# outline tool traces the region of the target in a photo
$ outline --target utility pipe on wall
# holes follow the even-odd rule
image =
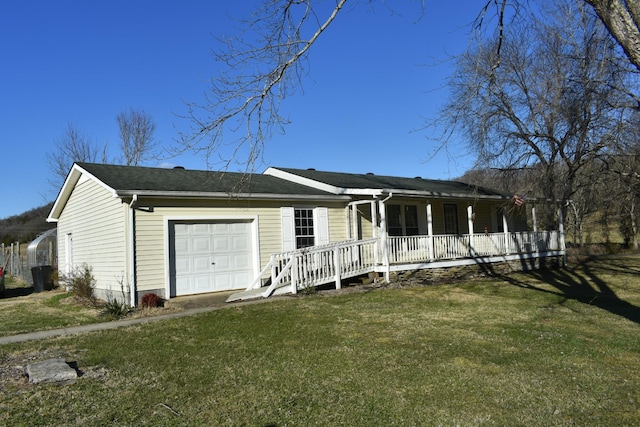
[[[128,271],[128,276],[130,291],[130,306],[135,308],[136,298],[136,286],[135,263],[135,210],[138,200],[138,195],[134,194],[131,202],[129,205],[129,248]]]

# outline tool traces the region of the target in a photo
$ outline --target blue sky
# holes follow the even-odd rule
[[[150,114],[156,122],[155,140],[162,146],[172,146],[180,130],[188,130],[189,122],[179,117],[186,112],[185,102],[199,102],[219,68],[210,52],[217,47],[216,36],[234,35],[238,19],[248,16],[256,1],[190,0],[122,0],[94,1],[4,0],[0,6],[0,150],[2,178],[0,219],[17,214],[54,200],[58,190],[49,184],[50,170],[46,157],[69,123],[100,146],[106,144],[112,157],[118,153],[117,113],[132,107]],[[462,151],[428,160],[436,145],[420,128],[426,119],[434,116],[448,94],[441,88],[452,67],[448,56],[462,52],[469,42],[469,25],[482,5],[478,2],[440,2],[427,0],[425,14],[420,20],[420,1],[390,0],[348,5],[311,51],[309,72],[302,89],[284,103],[281,112],[291,120],[283,135],[276,135],[266,144],[265,163],[256,167],[259,173],[269,165],[323,170],[445,179],[457,177],[470,167],[472,159]],[[195,169],[207,168],[203,158],[186,153],[178,158],[167,158],[162,161]]]

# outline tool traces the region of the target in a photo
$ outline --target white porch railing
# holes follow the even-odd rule
[[[272,255],[270,261],[257,278],[246,290],[261,288],[263,280],[270,279],[270,283],[263,296],[268,297],[278,288],[290,286],[290,292],[295,293],[301,289],[317,286],[328,283],[335,282],[338,289],[340,286],[341,280],[352,277],[372,272],[377,263],[378,239],[367,239],[369,240],[350,241],[311,247]]]
[[[559,231],[539,231],[534,232],[496,233],[479,234],[387,237],[388,261],[384,259],[378,239],[340,242],[272,255],[269,262],[245,292],[268,297],[281,288],[285,292],[296,293],[300,290],[333,282],[340,288],[341,280],[369,273],[375,271],[377,266],[428,263],[449,260],[524,254],[544,253],[563,250]]]
[[[533,232],[497,233],[452,235],[414,236],[388,237],[389,253],[389,264],[418,263],[465,258],[495,256],[543,252],[560,250],[560,240],[558,231],[539,231]]]

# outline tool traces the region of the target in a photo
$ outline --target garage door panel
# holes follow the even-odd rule
[[[175,262],[176,269],[176,273],[182,274],[183,273],[187,273],[191,272],[190,264],[189,259],[183,258],[177,258]]]
[[[215,236],[212,238],[213,242],[213,248],[214,252],[227,251],[230,249],[229,236]]]
[[[193,266],[192,271],[193,273],[210,272],[211,270],[211,258],[208,256],[195,256],[191,258]]]
[[[186,238],[176,238],[175,241],[175,247],[176,253],[183,253],[189,250],[189,240]]]
[[[238,270],[247,269],[249,265],[250,267],[251,262],[250,258],[247,256],[243,254],[238,254],[232,258],[233,263],[232,266],[233,269]]]
[[[195,276],[194,279],[194,285],[196,293],[201,292],[211,292],[210,289],[212,286],[212,279],[211,275],[203,275],[201,276]]]
[[[198,223],[193,223],[195,224],[190,224],[186,227],[188,228],[188,233],[191,235],[196,235],[203,234],[205,235],[210,233],[210,225],[205,223],[200,224]]]
[[[189,293],[190,289],[192,289],[191,282],[191,278],[189,277],[184,278],[179,276],[176,280],[176,295],[180,295]]]
[[[219,271],[223,270],[227,270],[231,267],[230,260],[230,256],[227,254],[221,254],[217,255],[214,255],[213,260],[213,261],[215,265],[215,270],[219,272]]]
[[[239,233],[247,233],[250,227],[250,223],[233,223],[230,225],[230,229],[234,232]]]
[[[253,263],[252,226],[251,222],[234,222],[221,221],[208,223],[195,222],[191,223],[173,223],[174,246],[173,261],[175,265],[175,295],[183,295],[237,289],[243,289],[252,282],[254,273]]]
[[[211,228],[213,233],[225,234],[228,233],[230,228],[228,223],[220,222],[221,223],[217,223],[211,224]]]
[[[237,251],[245,251],[249,248],[250,244],[250,243],[249,239],[245,236],[233,236],[231,240],[231,245],[232,250]]]
[[[180,234],[181,235],[185,235],[189,229],[188,224],[175,223],[174,226],[175,233],[176,235]]]
[[[209,237],[200,237],[198,236],[191,239],[192,245],[191,251],[194,253],[211,253],[211,241]]]

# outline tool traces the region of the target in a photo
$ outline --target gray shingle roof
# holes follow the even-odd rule
[[[77,165],[98,179],[121,195],[140,193],[174,194],[179,193],[201,193],[210,194],[214,193],[263,195],[320,196],[335,196],[330,193],[268,175],[181,169],[173,169],[115,165],[87,163],[77,163]]]
[[[426,179],[420,177],[410,178],[368,174],[355,174],[335,172],[318,171],[311,169],[275,168],[285,172],[330,185],[341,188],[350,189],[367,189],[400,190],[426,193],[434,195],[453,195],[474,197],[481,196],[489,196],[505,198],[510,197],[498,191],[466,184],[462,182]]]

